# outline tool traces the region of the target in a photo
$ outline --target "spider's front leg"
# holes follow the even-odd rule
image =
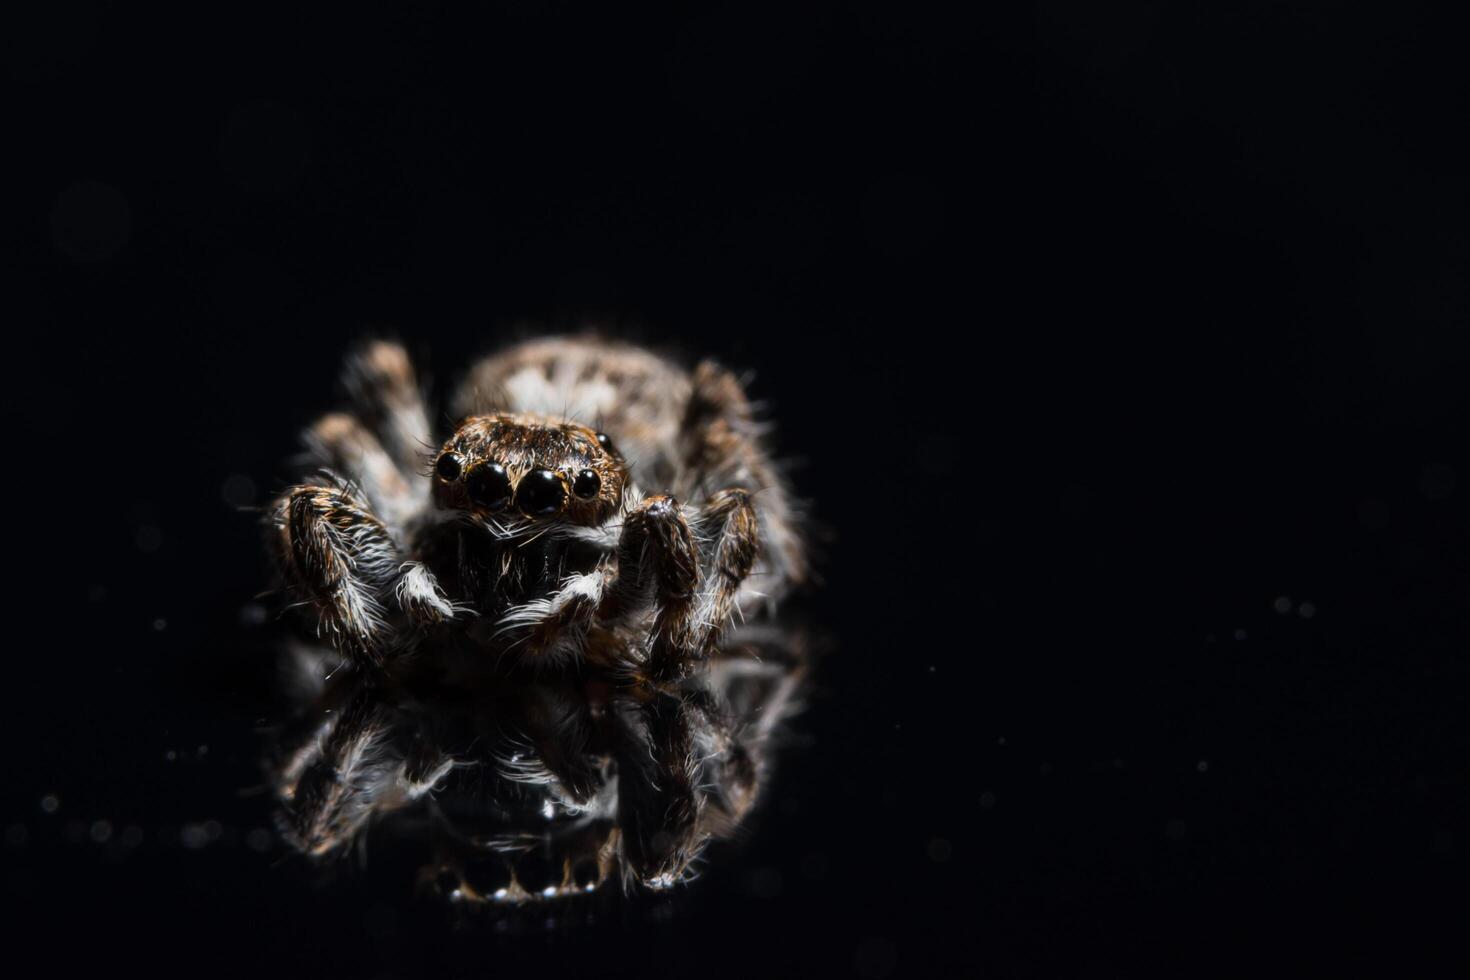
[[[319,627],[344,654],[380,665],[390,628],[383,600],[402,573],[404,559],[385,527],[352,492],[340,487],[307,485],[291,488],[278,499],[272,511],[277,562],[290,590],[299,599],[312,606],[319,617]]]
[[[652,605],[654,616],[645,671],[654,683],[671,683],[689,675],[705,657],[730,617],[741,586],[754,565],[760,546],[758,521],[748,492],[734,487],[712,495],[704,508],[695,512],[694,519],[703,539],[703,547],[676,499],[665,495],[650,496],[625,521],[618,547],[618,575],[600,610],[602,617],[626,616]]]
[[[697,641],[695,615],[700,574],[698,554],[694,536],[677,500],[668,495],[652,495],[625,519],[618,546],[617,578],[607,593],[600,614],[605,618],[631,616],[652,606],[654,614],[646,672],[655,680],[674,680],[675,651],[692,651]]]

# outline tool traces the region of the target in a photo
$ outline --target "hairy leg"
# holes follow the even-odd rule
[[[700,854],[706,840],[699,827],[704,798],[698,791],[699,774],[698,720],[683,696],[655,691],[644,703],[630,702],[618,705],[615,712],[621,731],[616,755],[618,766],[618,808],[624,859],[630,874],[652,888],[667,887],[682,879],[690,862]]]
[[[689,651],[686,655],[702,660],[719,639],[737,609],[738,598],[761,553],[761,526],[749,492],[739,488],[727,488],[712,494],[700,510],[698,527],[706,543],[702,564],[705,580],[696,615],[699,630],[698,649]]]
[[[354,494],[341,487],[297,486],[280,496],[272,512],[277,561],[293,595],[313,607],[319,619],[319,628],[344,654],[379,664],[389,629],[382,598],[399,573],[404,560],[385,527]]]
[[[707,687],[690,685],[680,692],[647,691],[618,706],[619,740],[619,812],[625,860],[632,875],[650,887],[665,887],[681,880],[711,838],[732,834],[756,799],[762,769],[760,748],[743,739],[725,704]]]
[[[676,499],[665,495],[652,495],[626,517],[618,545],[617,577],[605,594],[599,614],[604,620],[634,619],[652,607],[654,614],[647,659],[641,670],[655,682],[673,681],[684,673],[699,644],[698,612],[699,558],[695,537]]]
[[[599,614],[604,620],[631,619],[651,608],[654,612],[647,659],[641,670],[654,683],[672,683],[690,675],[705,658],[732,616],[741,587],[754,566],[760,547],[759,524],[748,493],[734,488],[717,492],[694,517],[697,536],[679,503],[669,496],[651,495],[625,521],[618,547],[617,577],[605,591]]]
[[[422,563],[406,561],[390,530],[362,500],[346,487],[309,485],[290,488],[277,501],[272,511],[276,561],[294,597],[313,607],[318,617],[318,633],[326,633],[335,647],[347,655],[380,664],[391,630],[385,603],[390,599],[416,623],[438,623],[452,618],[457,612],[431,572]]]
[[[381,518],[397,541],[404,541],[406,524],[423,509],[428,498],[421,485],[427,483],[423,478],[407,476],[384,448],[378,437],[355,417],[344,413],[333,413],[320,418],[303,436],[314,462],[331,472],[348,477],[361,492],[372,512]]]
[[[427,411],[410,358],[400,344],[386,341],[373,341],[350,356],[344,375],[344,384],[353,400],[356,413],[368,426],[406,479],[422,476],[427,455],[432,449],[432,434]],[[426,500],[429,486],[426,480],[417,480]]]
[[[685,484],[675,489],[691,499],[710,488],[741,487],[748,490],[759,519],[762,544],[759,584],[763,596],[776,599],[790,586],[807,578],[806,548],[797,528],[799,522],[780,474],[761,445],[766,432],[736,375],[711,361],[703,361],[693,371],[693,387],[681,421],[679,439],[688,475]],[[740,599],[743,605],[761,597],[752,591]]]
[[[311,857],[323,857],[348,845],[374,815],[394,810],[430,791],[448,772],[453,762],[428,746],[415,742],[406,753],[397,742],[392,712],[373,688],[361,684],[336,711],[323,710],[321,723],[307,742],[291,754],[278,779],[279,825],[289,844]]]
[[[759,751],[781,723],[798,711],[809,670],[810,657],[808,636],[803,628],[764,622],[738,627],[710,658],[704,680],[726,707],[742,742],[752,751]]]

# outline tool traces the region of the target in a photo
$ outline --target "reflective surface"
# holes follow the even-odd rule
[[[616,976],[778,977],[1464,975],[1464,883],[1470,879],[1470,353],[1463,38],[1452,4],[784,4],[778,11],[565,4],[279,6],[58,3],[9,4],[0,69],[9,85],[5,271],[6,641],[0,876],[7,948],[51,973],[324,978]],[[411,818],[317,872],[279,845],[266,752],[287,740],[276,655],[285,633],[262,604],[260,508],[292,478],[281,459],[305,419],[334,408],[341,352],[366,331],[396,332],[443,383],[519,330],[589,322],[754,372],[753,395],[772,404],[798,495],[818,500],[823,588],[790,607],[837,633],[741,836],[714,844],[693,888],[466,913],[413,889],[435,840]]]
[[[417,651],[414,664],[372,672],[356,669],[328,649],[294,644],[288,669],[307,696],[267,761],[279,803],[277,822],[289,844],[313,858],[386,846],[423,856],[417,885],[457,904],[512,905],[577,899],[605,886],[617,891],[670,887],[693,875],[690,867],[710,841],[735,836],[772,777],[789,716],[798,708],[809,661],[806,636],[771,623],[735,630],[695,679],[666,694],[628,690],[617,674],[575,663],[556,671],[503,658],[493,663],[481,649]],[[698,752],[694,793],[687,801],[658,790],[672,774],[653,766],[652,753],[669,740]],[[640,882],[648,847],[684,850],[669,877]],[[693,808],[691,826],[670,823],[643,801],[650,792],[653,806],[667,806],[670,799]]]

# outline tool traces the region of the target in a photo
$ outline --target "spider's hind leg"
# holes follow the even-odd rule
[[[421,485],[424,481],[406,475],[384,448],[378,437],[355,417],[345,413],[334,413],[321,417],[304,435],[304,440],[313,461],[322,469],[348,477],[359,488],[369,507],[397,537],[401,538],[406,523],[426,505],[427,494]]]
[[[397,344],[378,341],[362,346],[348,358],[342,382],[352,400],[353,413],[334,413],[323,417],[305,433],[304,440],[313,460],[321,467],[349,477],[359,486],[373,509],[401,540],[407,524],[430,505],[430,482],[424,477],[431,436],[427,409],[407,353]]]
[[[761,585],[767,599],[774,599],[807,577],[807,561],[798,516],[779,468],[771,461],[764,446],[767,427],[748,398],[740,380],[728,370],[711,361],[703,361],[693,371],[693,386],[680,426],[680,441],[685,464],[686,479],[674,491],[692,496],[704,488],[742,487],[752,494],[761,537]]]
[[[702,562],[705,582],[696,613],[700,648],[691,654],[702,660],[719,640],[736,609],[741,592],[754,568],[762,547],[760,522],[749,491],[738,487],[731,487],[716,492],[707,499],[699,514],[698,527],[708,537]]]
[[[405,477],[410,478],[423,472],[426,456],[432,449],[432,434],[425,401],[418,385],[411,359],[400,344],[381,340],[366,344],[349,358],[343,379],[357,412]]]

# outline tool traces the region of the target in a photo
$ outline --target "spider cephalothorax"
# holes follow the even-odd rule
[[[707,362],[690,373],[639,348],[590,340],[548,340],[520,345],[478,364],[453,403],[462,420],[446,440],[436,442],[407,356],[396,344],[371,344],[351,360],[346,381],[356,412],[323,417],[306,435],[319,475],[281,494],[272,510],[272,544],[289,598],[312,612],[320,645],[298,649],[307,676],[320,678],[346,665],[331,684],[320,685],[274,770],[286,837],[314,857],[340,852],[371,819],[443,790],[438,813],[456,813],[455,826],[488,821],[494,833],[449,833],[459,847],[494,857],[554,847],[571,883],[574,863],[656,887],[678,881],[709,839],[732,830],[754,802],[765,768],[765,742],[792,702],[802,663],[769,627],[730,629],[734,616],[756,617],[805,574],[802,544],[779,475],[766,456],[743,388],[731,374]],[[514,899],[563,893],[562,884],[527,886],[506,857],[510,883],[490,891],[462,881],[455,895]],[[544,823],[528,829],[525,811]]]
[[[439,506],[470,512],[485,520],[495,521],[517,516],[532,519],[560,519],[583,527],[604,524],[619,506],[628,471],[608,436],[581,425],[525,414],[476,417],[464,421],[443,447],[434,462],[434,497]]]

